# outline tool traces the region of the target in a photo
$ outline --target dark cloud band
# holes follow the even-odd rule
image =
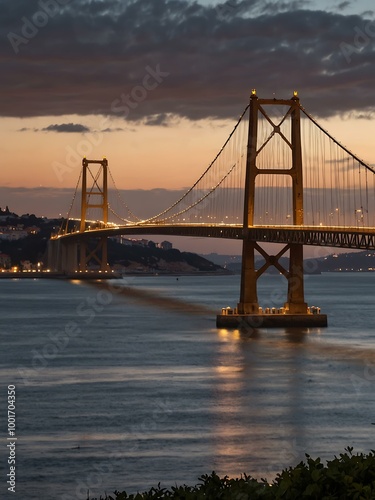
[[[153,124],[173,115],[191,119],[212,118],[234,118],[245,104],[251,88],[257,88],[260,96],[290,97],[294,89],[299,90],[302,103],[313,114],[324,116],[356,111],[365,115],[375,111],[373,84],[375,73],[375,23],[368,17],[306,9],[305,2],[265,2],[254,0],[230,0],[215,6],[204,6],[194,1],[180,0],[73,0],[17,0],[9,9],[9,0],[0,0],[2,43],[0,47],[2,74],[0,81],[0,114],[19,117],[103,114]]]

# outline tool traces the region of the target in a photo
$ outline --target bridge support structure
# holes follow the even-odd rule
[[[48,264],[48,268],[53,272],[70,275],[76,272],[78,267],[78,258],[77,242],[64,240],[55,238],[48,241],[48,253],[47,258]]]
[[[89,208],[94,208],[98,209],[101,217],[100,221],[95,222],[95,226],[106,227],[108,220],[108,189],[107,178],[108,162],[106,158],[99,160],[89,160],[85,158],[82,161],[81,216],[79,230],[73,237],[65,238],[56,237],[49,240],[48,247],[48,266],[52,271],[70,276],[76,273],[87,273],[90,262],[95,262],[101,273],[109,271],[107,247],[107,236],[95,237],[95,245],[93,245],[94,238],[90,238],[90,232],[87,227],[93,222],[87,220],[87,216]],[[96,164],[100,166],[97,171],[93,173],[89,167],[90,164]],[[88,173],[92,179],[92,185],[88,185]]]
[[[79,232],[83,233],[87,232],[87,213],[89,208],[96,208],[100,210],[102,217],[100,223],[104,228],[108,222],[108,162],[106,158],[99,160],[89,160],[83,157],[82,164],[82,180],[81,203],[81,215]],[[79,239],[78,248],[79,252],[78,257],[78,268],[79,272],[86,272],[89,261],[94,261],[100,266],[100,271],[104,272],[108,271],[107,236],[99,238],[94,248],[89,249],[89,240],[87,237]],[[89,167],[90,163],[100,165],[98,170],[93,176]],[[89,189],[87,180],[89,171],[93,180],[92,186]]]
[[[256,189],[256,179],[258,175],[287,175],[291,177],[292,183],[293,211],[293,224],[297,226],[303,225],[303,190],[302,157],[300,122],[300,106],[297,92],[290,100],[278,99],[259,99],[253,89],[250,102],[250,108],[246,170],[243,225],[243,242],[240,299],[237,306],[234,310],[228,310],[217,316],[217,327],[223,327],[232,326],[237,327],[242,324],[250,324],[260,327],[261,325],[269,327],[288,326],[327,326],[327,315],[317,314],[311,314],[304,297],[303,245],[298,243],[288,244],[276,255],[270,255],[249,235],[249,228],[254,227],[254,220]],[[268,142],[258,145],[258,121],[260,112],[273,128],[272,135],[279,134],[290,148],[291,156],[291,166],[280,168],[258,168],[257,163],[258,155]],[[270,266],[276,267],[287,280],[288,286],[287,299],[282,308],[271,308],[267,315],[259,306],[257,288],[257,281],[260,277]],[[275,124],[264,108],[268,105],[277,106],[287,106],[287,111],[280,123]],[[281,126],[288,118],[290,122],[290,141],[281,131]],[[261,268],[257,269],[254,256],[256,251],[264,257],[265,263]],[[287,270],[280,264],[279,259],[289,250],[289,269]]]

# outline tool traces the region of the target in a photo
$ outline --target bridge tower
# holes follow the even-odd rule
[[[297,92],[289,99],[259,99],[254,89],[251,94],[246,169],[243,225],[243,242],[240,299],[234,314],[230,316],[225,314],[219,315],[217,319],[217,326],[234,326],[239,325],[245,320],[247,324],[270,326],[326,326],[327,319],[326,315],[316,315],[308,314],[308,308],[304,296],[303,251],[303,245],[295,243],[287,245],[275,255],[270,255],[255,241],[250,236],[249,228],[254,227],[254,218],[256,194],[256,180],[258,175],[286,175],[291,177],[292,185],[292,193],[293,225],[299,226],[304,224],[302,157],[300,121],[300,106]],[[270,266],[276,267],[287,280],[288,286],[287,299],[282,310],[282,314],[270,315],[260,311],[257,292],[257,281],[260,277]],[[260,113],[274,129],[272,135],[279,134],[290,148],[290,166],[285,165],[281,168],[257,168],[258,155],[267,144],[269,139],[263,144],[258,144],[258,121]],[[284,106],[287,110],[280,123],[275,124],[272,118],[267,112],[267,106]],[[256,250],[265,258],[265,264],[257,270],[255,262],[255,254]],[[289,270],[280,265],[279,259],[289,250]],[[290,121],[290,140],[281,131],[281,125],[288,120]]]
[[[81,203],[81,216],[79,233],[87,232],[89,221],[87,221],[87,212],[89,208],[98,208],[101,212],[101,219],[99,223],[101,226],[106,227],[108,220],[108,183],[107,179],[108,171],[108,162],[106,158],[99,160],[89,160],[83,157],[82,164],[82,180]],[[87,270],[87,265],[93,258],[100,266],[101,271],[105,271],[108,269],[107,256],[107,237],[104,236],[99,239],[98,243],[94,249],[88,250],[88,238],[81,238],[79,244],[79,271],[83,272]],[[89,168],[90,164],[96,164],[100,166],[94,175]],[[88,187],[88,172],[91,176],[93,181],[91,187]]]
[[[299,98],[296,91],[290,100],[278,99],[259,99],[254,89],[251,96],[245,190],[244,213],[243,221],[245,236],[247,229],[254,225],[255,189],[257,175],[289,175],[292,180],[293,212],[293,225],[303,225],[303,188]],[[244,237],[243,244],[240,300],[238,304],[238,314],[257,314],[259,310],[257,294],[257,279],[273,264],[288,280],[288,297],[285,306],[287,313],[294,314],[307,314],[307,305],[304,299],[303,252],[303,244],[294,244],[288,245],[275,256],[271,256],[255,242]],[[289,118],[291,123],[291,143],[282,135],[291,150],[291,168],[272,169],[258,169],[257,164],[257,157],[264,144],[258,145],[258,120],[260,112],[274,128],[274,134],[280,134],[280,124],[275,124],[265,110],[266,105],[279,106],[289,106],[288,110],[282,121]],[[278,261],[281,256],[289,250],[290,258],[289,271],[285,270]],[[262,268],[257,270],[255,264],[255,253],[256,249],[267,261]]]

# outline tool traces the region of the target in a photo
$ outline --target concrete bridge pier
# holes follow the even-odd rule
[[[62,272],[66,274],[72,274],[76,272],[78,267],[77,250],[77,242],[70,242],[66,243],[64,242],[61,247],[62,261]]]
[[[86,241],[81,241],[79,245],[79,263],[78,267],[80,272],[84,272],[86,271],[87,261],[86,257],[87,255],[87,248]]]
[[[294,244],[289,246],[289,258],[290,260],[288,278],[288,299],[284,306],[289,314],[308,314],[308,306],[304,298],[304,283],[303,260],[303,244]]]
[[[59,258],[59,250],[60,244],[59,240],[54,239],[50,239],[47,244],[47,267],[50,271],[54,272],[58,272],[60,267],[58,262]]]
[[[237,306],[238,314],[258,314],[259,310],[259,306],[257,292],[257,271],[255,267],[255,249],[256,243],[245,239],[243,242],[242,260],[241,277],[240,300]]]
[[[77,243],[64,241],[60,239],[50,239],[48,243],[47,252],[47,263],[48,267],[52,272],[56,272],[64,274],[71,274],[76,272],[78,268],[77,247]]]

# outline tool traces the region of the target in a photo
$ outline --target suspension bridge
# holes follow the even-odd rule
[[[375,250],[375,170],[334,138],[301,105],[297,92],[289,99],[260,99],[253,89],[250,100],[221,149],[193,185],[170,206],[147,218],[142,218],[133,213],[117,188],[106,159],[98,160],[83,159],[81,173],[66,221],[57,234],[50,237],[48,253],[49,267],[54,271],[69,274],[86,273],[90,262],[96,262],[103,273],[108,272],[107,255],[107,238],[117,235],[154,234],[236,239],[243,241],[240,297],[237,306],[229,310],[223,309],[217,318],[217,326],[237,326],[245,323],[255,326],[327,326],[327,317],[310,309],[304,299],[303,246],[308,245]],[[286,302],[275,311],[263,311],[258,302],[257,281],[270,266],[274,266],[287,280]],[[276,255],[271,255],[262,247],[262,243],[278,243],[284,245]],[[285,269],[279,261],[281,257],[289,253],[289,268]],[[265,263],[257,269],[256,253],[264,257]],[[73,215],[80,199],[78,216]]]

